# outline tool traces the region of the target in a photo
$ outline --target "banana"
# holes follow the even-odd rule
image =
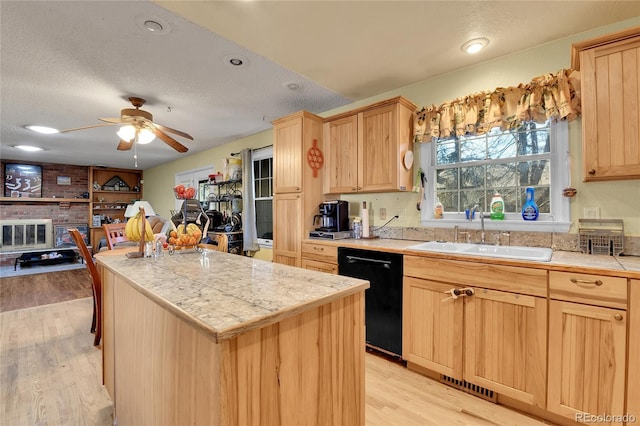
[[[138,214],[128,220],[125,226],[125,234],[130,241],[140,241],[142,234],[142,218],[139,212]],[[145,226],[144,235],[145,241],[154,241],[154,236],[153,231],[149,222],[145,220]]]
[[[133,218],[131,218],[126,222],[125,229],[125,233],[126,237],[130,240],[132,240],[132,230],[133,222],[134,222]]]
[[[131,240],[134,241],[139,241],[140,239],[140,230],[139,232],[140,223],[139,225],[140,219],[140,215],[139,213],[131,219],[134,221],[132,227],[132,235]]]

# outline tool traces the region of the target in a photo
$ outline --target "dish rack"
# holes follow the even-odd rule
[[[578,219],[578,226],[579,246],[583,253],[598,255],[605,255],[618,256],[624,251],[624,229],[623,220],[617,219]]]

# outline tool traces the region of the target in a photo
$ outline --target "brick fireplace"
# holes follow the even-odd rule
[[[67,227],[72,226],[87,226],[90,221],[88,203],[61,203],[54,201],[47,201],[35,199],[27,201],[14,202],[4,197],[0,210],[0,221],[31,220],[50,220],[51,226],[48,232],[50,248],[55,248],[55,226]],[[49,163],[28,162],[27,164],[42,165],[42,197],[49,200],[56,198],[82,198],[84,193],[88,192],[89,167]],[[0,266],[12,266],[20,254],[6,255],[7,249],[3,249],[0,253]],[[2,174],[1,178],[4,182],[4,163],[27,163],[3,158],[0,170]],[[58,184],[58,176],[70,177],[70,185]],[[16,249],[11,251],[23,252],[29,249]]]

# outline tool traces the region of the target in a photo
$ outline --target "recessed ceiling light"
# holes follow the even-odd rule
[[[148,20],[144,22],[144,27],[151,32],[162,31],[163,27],[161,24],[153,20]]]
[[[245,56],[238,54],[229,54],[224,56],[222,60],[225,65],[233,66],[235,68],[243,68],[249,66],[249,60]]]
[[[466,42],[461,46],[461,50],[467,53],[473,54],[478,52],[489,44],[489,40],[486,38],[476,38],[470,40]]]
[[[32,131],[43,134],[54,134],[59,133],[59,130],[50,127],[34,125],[26,125],[25,128]]]
[[[33,146],[25,145],[15,145],[14,147],[21,150],[31,152],[44,150],[42,148]]]
[[[162,35],[170,33],[172,29],[171,25],[164,19],[158,16],[139,15],[134,18],[134,20],[137,26],[142,30],[147,33],[151,33],[155,35]]]
[[[286,82],[282,84],[284,85],[282,86],[292,91],[296,91],[300,89],[301,89],[302,86],[298,83],[294,82]]]

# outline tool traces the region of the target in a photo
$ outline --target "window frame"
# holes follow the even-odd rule
[[[256,191],[255,185],[256,183],[256,176],[252,173],[252,181],[254,196],[254,208],[256,212],[256,221],[258,220],[257,213],[257,207],[256,202],[262,200],[273,200],[273,146],[263,147],[252,151],[252,171],[256,161],[259,161],[271,158],[272,160],[271,172],[272,190],[270,197],[255,197]],[[258,237],[257,242],[261,248],[273,248],[273,239],[266,239]],[[273,219],[272,221],[272,230],[273,228]]]
[[[549,130],[551,140],[549,157],[550,161],[550,172],[551,178],[550,191],[551,213],[540,215],[537,221],[524,221],[519,212],[505,213],[505,220],[495,220],[485,219],[485,229],[500,231],[562,232],[568,232],[571,224],[570,199],[562,195],[563,188],[569,186],[570,176],[568,122],[564,121],[551,122]],[[434,219],[434,212],[436,188],[435,143],[420,143],[420,166],[425,173],[427,180],[424,190],[424,197],[421,208],[421,225],[439,228],[444,228],[456,226],[467,228],[480,228],[480,221],[477,217],[474,221],[467,220],[464,212],[449,212],[445,211],[442,219]],[[419,179],[416,184],[420,184]]]

